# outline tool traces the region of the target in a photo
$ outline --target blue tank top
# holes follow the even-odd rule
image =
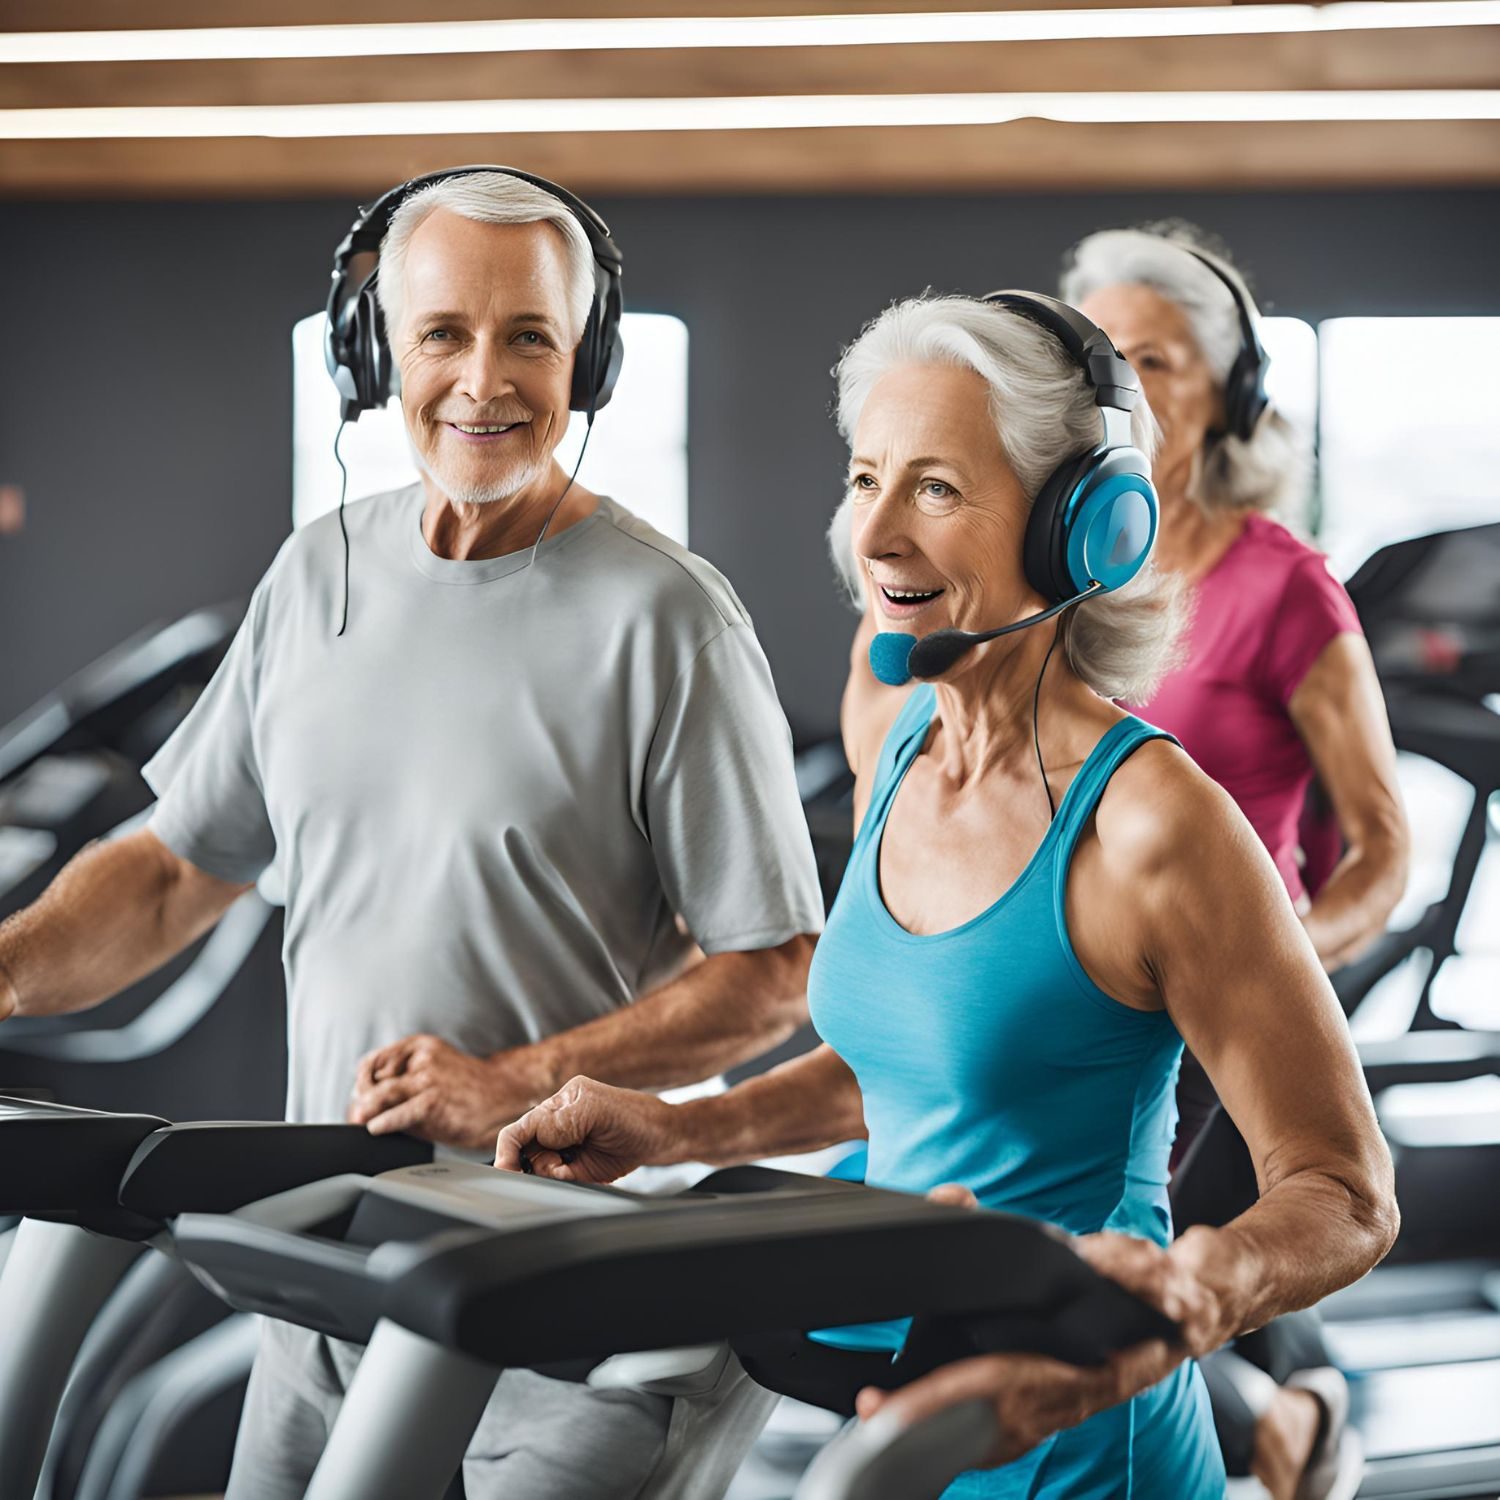
[[[814,1025],[859,1078],[869,1137],[867,1179],[873,1185],[921,1194],[946,1181],[968,1186],[984,1206],[1042,1219],[1077,1235],[1108,1229],[1169,1243],[1168,1160],[1176,1119],[1174,1087],[1183,1044],[1168,1014],[1127,1007],[1093,985],[1074,953],[1066,924],[1066,880],[1072,854],[1114,771],[1137,747],[1163,733],[1131,717],[1109,728],[1074,777],[1039,848],[1013,885],[979,916],[941,934],[913,935],[891,918],[881,895],[878,868],[882,835],[900,783],[925,741],[935,707],[935,689],[925,684],[912,693],[883,745],[870,798],[838,896],[813,960],[808,996]],[[948,1492],[951,1497],[1218,1495],[1225,1481],[1204,1387],[1195,1367],[1186,1364],[1155,1388],[1060,1434],[1003,1469],[966,1476]],[[880,1343],[881,1331],[871,1327],[847,1340],[858,1348]],[[904,1335],[893,1324],[889,1348]]]

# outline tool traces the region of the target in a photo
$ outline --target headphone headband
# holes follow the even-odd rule
[[[570,191],[541,176],[510,167],[476,164],[424,174],[390,189],[369,205],[361,207],[355,222],[336,253],[336,263],[358,253],[378,252],[391,221],[401,204],[416,193],[438,182],[469,175],[496,173],[527,182],[555,198],[571,211],[588,237],[596,259],[617,272],[623,267],[623,259],[607,225],[599,214]]]
[[[981,301],[1012,310],[1053,333],[1081,369],[1099,407],[1127,412],[1133,411],[1142,394],[1134,371],[1103,330],[1071,305],[1039,293],[1003,290],[986,294]]]
[[[1233,300],[1240,329],[1241,347],[1224,382],[1227,432],[1248,442],[1268,404],[1264,380],[1271,360],[1259,337],[1254,306],[1240,277],[1213,255],[1181,240],[1171,242],[1192,256],[1212,273],[1228,290]]]
[[[602,217],[570,191],[538,175],[500,165],[476,164],[426,173],[392,188],[361,210],[335,252],[325,342],[325,360],[342,398],[342,419],[355,422],[362,412],[383,406],[394,391],[395,373],[377,290],[379,263],[355,285],[349,271],[356,256],[378,254],[396,212],[412,195],[436,183],[469,175],[499,174],[527,182],[560,202],[578,223],[588,241],[594,262],[594,293],[582,336],[576,350],[570,408],[592,416],[610,400],[622,360],[623,348],[618,329],[623,309],[621,289],[623,257]]]

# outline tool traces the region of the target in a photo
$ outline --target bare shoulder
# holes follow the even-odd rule
[[[1170,870],[1176,873],[1221,866],[1226,853],[1257,841],[1242,813],[1225,791],[1201,770],[1180,746],[1165,739],[1155,739],[1141,746],[1118,767],[1104,792],[1095,815],[1095,828],[1101,851],[1114,876],[1123,881],[1140,881]]]

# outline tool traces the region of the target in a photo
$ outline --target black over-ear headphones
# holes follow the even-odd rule
[[[1270,359],[1260,340],[1249,295],[1240,278],[1211,254],[1178,240],[1171,242],[1194,257],[1227,287],[1234,301],[1240,328],[1241,346],[1224,382],[1226,433],[1242,440],[1249,441],[1268,403],[1265,381]]]
[[[982,300],[1011,310],[1051,332],[1082,371],[1104,420],[1101,442],[1060,464],[1040,487],[1029,515],[1023,546],[1023,564],[1028,581],[1050,603],[1078,596],[1096,584],[1101,592],[1116,589],[1131,580],[1144,564],[1157,529],[1158,503],[1146,456],[1134,445],[1130,415],[1142,397],[1135,372],[1101,328],[1071,306],[1059,300],[1032,292],[998,291]]]
[[[584,332],[576,351],[569,408],[592,415],[608,403],[622,364],[623,346],[620,335],[622,256],[603,220],[579,198],[548,179],[506,166],[473,165],[424,174],[392,189],[361,211],[335,253],[325,339],[325,362],[341,395],[343,421],[357,421],[360,413],[383,407],[396,389],[395,372],[381,308],[376,293],[379,248],[397,208],[412,194],[439,181],[481,173],[498,173],[530,183],[557,199],[573,215],[587,237],[594,259],[594,293]],[[355,265],[357,258],[378,257],[369,270]]]

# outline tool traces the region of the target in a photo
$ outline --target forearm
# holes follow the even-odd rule
[[[700,1081],[761,1054],[785,1040],[806,1018],[806,973],[814,940],[801,937],[774,949],[711,955],[650,995],[613,1013],[525,1048],[537,1080],[539,1100],[574,1076],[586,1076],[624,1088],[662,1089]]]
[[[1405,885],[1406,863],[1404,844],[1394,833],[1368,839],[1348,850],[1303,917],[1303,925],[1324,968],[1332,970],[1358,956],[1385,928],[1386,921],[1400,898]]]
[[[1309,1306],[1363,1276],[1388,1252],[1400,1225],[1388,1157],[1346,1178],[1314,1169],[1293,1174],[1267,1191],[1254,1206],[1222,1228],[1191,1227],[1173,1245],[1170,1254],[1188,1265],[1214,1295],[1219,1309],[1218,1327],[1208,1349],[1263,1325],[1284,1313]]]
[[[723,1166],[774,1156],[813,1150],[866,1135],[860,1092],[852,1071],[834,1051],[825,1045],[720,1094],[673,1107],[673,1139],[666,1163],[694,1161]]]
[[[200,900],[182,900],[174,859],[149,832],[86,847],[63,870],[37,901],[0,924],[0,1015],[35,1016],[73,1012],[100,1002],[159,967],[207,928],[223,908],[206,909]]]

